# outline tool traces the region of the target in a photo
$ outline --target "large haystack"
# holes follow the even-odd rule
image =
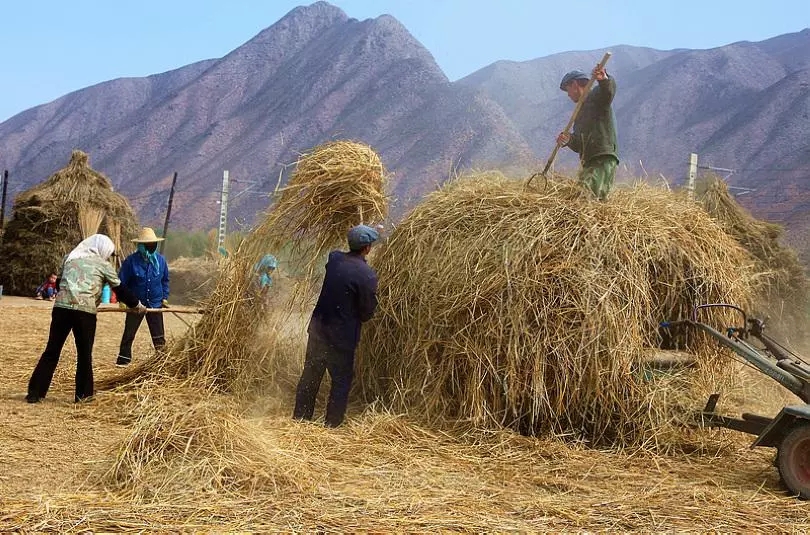
[[[87,210],[103,214],[103,219],[99,231],[119,240],[125,248],[129,243],[129,238],[137,233],[138,221],[127,200],[121,195],[113,191],[112,184],[106,177],[90,168],[87,154],[74,149],[69,164],[40,184],[29,189],[18,195],[13,206],[12,218],[8,223],[0,252],[0,280],[8,293],[30,295],[49,273],[58,269],[64,256],[82,240],[79,213]]]
[[[484,175],[455,182],[430,195],[406,217],[371,259],[380,279],[378,314],[364,330],[358,357],[363,389],[367,399],[379,399],[394,410],[468,421],[476,425],[508,426],[526,433],[570,433],[593,441],[627,443],[652,437],[672,415],[670,410],[711,368],[717,345],[693,336],[689,349],[696,354],[698,369],[671,380],[651,381],[644,370],[650,349],[659,344],[659,321],[687,316],[695,304],[724,301],[748,306],[752,295],[752,261],[747,253],[698,206],[668,192],[643,186],[614,193],[606,204],[588,199],[577,185],[553,182],[543,192],[525,191],[522,184],[499,175]]]

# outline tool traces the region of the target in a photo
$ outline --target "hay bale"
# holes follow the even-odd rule
[[[90,168],[88,154],[75,149],[67,166],[55,173],[45,181],[19,194],[15,200],[12,211],[12,219],[8,222],[0,252],[0,275],[6,292],[30,296],[48,273],[59,269],[64,256],[83,239],[79,214],[105,214],[104,221],[100,223],[99,232],[112,235],[118,234],[126,246],[128,239],[137,233],[138,221],[126,198],[114,191],[108,178]]]
[[[803,333],[807,319],[807,309],[810,298],[810,286],[807,279],[806,272],[795,251],[780,242],[784,229],[779,225],[754,218],[746,209],[739,205],[729,191],[727,184],[718,177],[708,177],[704,192],[700,199],[707,212],[717,221],[720,226],[756,259],[757,269],[765,279],[765,283],[760,286],[762,291],[756,297],[758,313],[771,316],[785,325],[777,325],[784,334],[789,333],[797,325]]]
[[[431,194],[409,214],[369,259],[380,279],[378,314],[364,330],[358,354],[362,391],[368,400],[379,399],[393,410],[467,421],[475,425],[511,427],[525,433],[569,433],[599,443],[628,443],[651,438],[671,416],[667,407],[656,406],[656,400],[682,397],[662,394],[662,389],[683,389],[682,381],[646,381],[642,372],[647,350],[658,345],[659,321],[687,316],[694,305],[709,302],[731,302],[747,306],[752,296],[752,259],[699,206],[665,191],[642,186],[614,193],[606,204],[588,200],[576,184],[552,182],[544,192],[525,191],[522,184],[494,173],[456,181]],[[697,359],[697,373],[711,374],[716,344],[695,336],[688,342]]]

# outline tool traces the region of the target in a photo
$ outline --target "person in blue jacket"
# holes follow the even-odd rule
[[[169,288],[169,270],[166,260],[157,250],[158,243],[164,238],[158,238],[152,228],[144,227],[137,238],[133,240],[137,245],[137,250],[126,258],[120,267],[119,278],[137,297],[148,308],[168,308]],[[126,313],[125,326],[116,363],[117,366],[128,366],[132,359],[132,344],[145,315]],[[165,334],[162,314],[158,313],[145,314],[154,348],[160,351],[165,345]]]
[[[353,376],[355,350],[359,341],[361,324],[372,317],[377,306],[377,275],[365,260],[373,243],[380,238],[376,229],[360,224],[348,231],[349,252],[332,251],[329,256],[322,288],[308,327],[308,340],[303,372],[297,387],[295,408],[292,418],[300,420],[312,420],[316,398],[324,373],[328,369],[331,379],[331,388],[327,405],[325,422],[328,427],[336,427],[343,423]]]

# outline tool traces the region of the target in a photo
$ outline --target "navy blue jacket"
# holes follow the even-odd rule
[[[361,323],[370,319],[374,314],[377,304],[377,277],[374,271],[366,262],[361,254],[348,252],[334,251],[329,254],[323,285],[309,325],[309,333],[317,336],[339,351],[353,352],[359,341]]]
[[[127,287],[143,304],[150,308],[160,308],[163,300],[169,298],[169,271],[165,258],[158,253],[158,259],[159,271],[155,270],[154,266],[147,262],[140,253],[136,252],[127,257],[122,264],[119,273],[119,277],[123,285]]]

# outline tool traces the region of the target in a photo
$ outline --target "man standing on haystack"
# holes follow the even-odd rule
[[[138,245],[136,251],[125,259],[120,268],[119,277],[124,285],[132,290],[140,301],[149,308],[168,308],[169,286],[169,272],[166,260],[157,250],[158,243],[164,238],[158,238],[152,228],[144,227],[137,238],[132,241]],[[126,315],[125,326],[120,345],[116,366],[123,367],[129,365],[132,358],[132,345],[144,315],[129,313]],[[154,348],[160,351],[165,345],[165,336],[163,315],[159,313],[146,315],[146,319]]]
[[[557,143],[561,146],[566,146],[580,155],[581,167],[578,179],[601,201],[605,201],[614,181],[616,169],[619,162],[618,156],[616,127],[612,104],[616,91],[616,81],[607,74],[604,67],[597,66],[592,73],[598,85],[586,95],[585,88],[589,80],[588,75],[581,71],[571,71],[564,76],[560,84],[560,89],[566,92],[571,100],[576,103],[586,98],[575,121],[572,134],[560,133],[557,138]]]
[[[350,252],[332,251],[329,256],[322,288],[308,328],[309,335],[303,372],[298,384],[293,419],[312,420],[316,398],[324,373],[328,369],[331,379],[331,388],[327,405],[325,422],[328,427],[337,427],[343,422],[353,377],[355,351],[360,337],[361,324],[371,318],[377,306],[377,275],[365,261],[373,243],[379,239],[379,233],[371,227],[361,225],[351,228],[347,236]]]

